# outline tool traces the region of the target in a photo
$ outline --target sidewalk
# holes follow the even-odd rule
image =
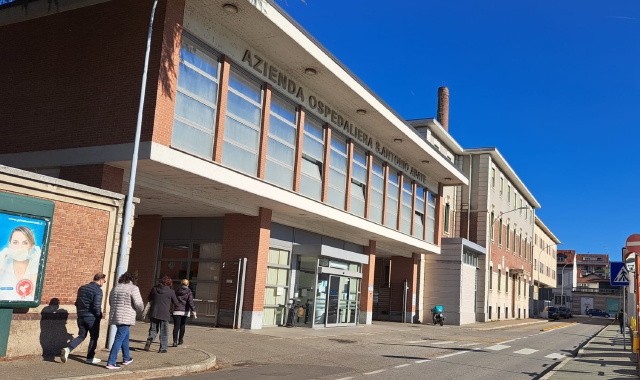
[[[157,353],[159,346],[157,338],[149,353],[143,350],[149,324],[138,322],[131,330],[131,352],[134,362],[130,365],[118,370],[108,370],[104,368],[108,350],[98,351],[96,357],[104,361],[94,365],[84,363],[85,356],[70,354],[68,363],[62,364],[58,356],[45,358],[39,357],[0,362],[0,374],[10,374],[11,379],[49,380],[54,379],[70,379],[75,380],[96,378],[123,379],[135,378],[139,380],[162,377],[167,377],[210,370],[219,365],[248,365],[252,363],[268,361],[274,354],[272,348],[275,342],[286,340],[312,340],[318,338],[355,336],[362,335],[384,335],[430,327],[439,331],[439,326],[407,324],[388,322],[376,322],[371,325],[363,325],[351,327],[317,329],[303,328],[268,328],[257,330],[235,330],[193,325],[188,325],[185,337],[185,344],[177,348],[169,347],[168,353],[164,354]],[[445,327],[457,329],[462,333],[471,330],[492,330],[532,324],[544,324],[547,320],[533,319],[510,320]],[[280,355],[298,356],[298,345],[278,345]]]
[[[594,337],[580,350],[575,358],[567,358],[541,379],[566,380],[579,378],[580,380],[599,379],[638,379],[638,373],[636,360],[637,356],[631,352],[631,340],[627,334],[626,341],[626,352],[623,348],[623,339],[617,323],[613,323],[602,330],[599,334]]]

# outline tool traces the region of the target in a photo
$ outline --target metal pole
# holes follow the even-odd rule
[[[127,267],[127,259],[126,261],[131,222],[134,190],[138,159],[138,155],[145,96],[150,49],[154,17],[158,0],[154,0],[150,18],[143,71],[142,81],[134,144],[128,191],[125,204],[119,251],[118,265],[115,278],[119,278],[125,271]],[[114,341],[116,328],[113,324],[110,328],[108,340],[108,348],[110,349]]]
[[[623,344],[623,348],[626,352],[626,327],[625,323],[626,309],[626,304],[625,306],[626,300],[626,291],[625,286],[621,287],[623,294],[623,312],[622,316]]]
[[[404,280],[403,285],[403,306],[402,319],[402,323],[406,323],[406,311],[408,299],[407,298],[407,291],[408,289],[407,280]]]

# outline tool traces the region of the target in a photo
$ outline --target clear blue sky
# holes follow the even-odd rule
[[[537,215],[563,243],[560,249],[573,249],[580,253],[609,253],[614,261],[619,259],[627,237],[633,233],[640,233],[640,28],[640,0],[579,0],[519,2],[510,0],[485,1],[471,0],[424,1],[336,0],[282,0],[278,3],[308,31],[405,119],[435,117],[437,88],[444,83],[450,88],[450,134],[465,148],[496,146],[542,206]]]

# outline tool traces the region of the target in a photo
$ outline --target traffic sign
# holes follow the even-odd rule
[[[635,273],[635,261],[636,253],[631,253],[626,256],[625,261],[626,267],[629,273]]]
[[[640,234],[631,234],[627,239],[626,243],[626,247],[628,251],[636,253],[640,253]]]
[[[611,262],[610,265],[611,271],[610,284],[613,286],[629,286],[629,274],[624,262]]]

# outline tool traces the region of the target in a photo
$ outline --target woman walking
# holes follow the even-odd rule
[[[182,345],[186,327],[186,322],[191,313],[196,317],[196,311],[193,299],[193,295],[189,287],[189,282],[187,279],[183,279],[179,288],[175,290],[177,300],[179,301],[174,305],[173,319],[174,323],[173,334],[173,347],[177,347],[178,345]]]
[[[168,324],[171,314],[170,307],[172,301],[175,306],[178,302],[174,290],[171,289],[172,281],[168,276],[164,276],[151,291],[148,300],[151,304],[149,312],[150,324],[148,339],[144,347],[145,351],[149,351],[150,347],[156,336],[160,331],[160,346],[159,353],[166,353],[168,346]]]
[[[135,325],[136,315],[136,311],[142,311],[144,306],[139,289],[136,285],[138,276],[131,272],[127,272],[120,276],[118,283],[111,292],[109,299],[110,308],[109,319],[109,325],[116,325],[117,328],[115,337],[106,366],[107,369],[117,369],[122,368],[116,364],[118,353],[122,348],[122,353],[123,365],[129,365],[133,360],[130,355],[129,344],[130,330],[130,326]]]

